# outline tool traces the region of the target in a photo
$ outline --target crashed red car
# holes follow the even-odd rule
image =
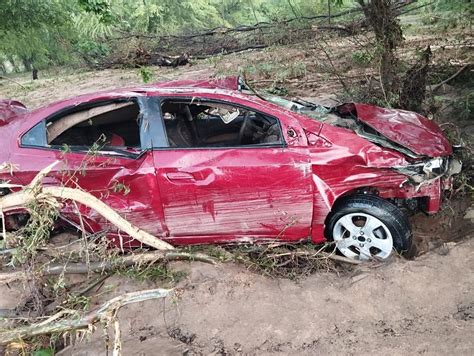
[[[403,209],[436,213],[440,207],[443,191],[450,188],[452,174],[459,172],[460,163],[452,158],[452,146],[435,123],[413,112],[380,108],[370,105],[350,103],[330,108],[300,100],[290,101],[274,96],[263,96],[252,91],[239,76],[209,81],[177,81],[85,95],[58,102],[30,112],[19,102],[6,100],[0,101],[0,167],[4,163],[0,179],[15,184],[27,185],[39,171],[56,160],[63,160],[44,180],[44,184],[78,186],[100,198],[133,224],[174,245],[271,240],[294,242],[308,239],[315,243],[334,240],[341,254],[353,259],[387,258],[394,249],[402,253],[411,247],[411,230]],[[121,235],[96,212],[81,206],[81,213],[90,232],[105,231],[113,241],[135,246],[136,241]],[[76,211],[66,203],[60,217],[71,224],[79,224]],[[5,212],[8,227],[18,224],[19,212]],[[64,171],[80,172],[72,181]],[[5,188],[0,194],[9,194]]]

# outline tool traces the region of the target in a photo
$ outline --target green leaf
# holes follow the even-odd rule
[[[54,356],[54,350],[52,348],[48,348],[46,349],[42,349],[36,350],[32,352],[32,356]]]

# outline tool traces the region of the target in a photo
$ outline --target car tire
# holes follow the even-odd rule
[[[335,204],[330,214],[326,220],[325,235],[328,240],[334,241],[338,250],[346,257],[357,260],[382,259],[388,258],[395,249],[400,255],[405,253],[411,249],[412,237],[410,224],[407,217],[397,206],[386,200],[374,195],[362,194],[357,194],[343,198]]]

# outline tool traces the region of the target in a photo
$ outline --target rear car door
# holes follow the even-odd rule
[[[55,161],[61,161],[44,180],[44,184],[78,187],[94,195],[105,202],[133,224],[156,236],[161,236],[163,232],[161,203],[155,177],[153,158],[150,148],[148,117],[148,97],[126,97],[98,100],[64,108],[42,119],[33,128],[28,128],[20,138],[20,149],[15,151],[13,161],[20,165],[15,173],[18,179],[26,185],[42,169]],[[121,243],[136,245],[125,236],[121,236],[114,227],[102,218],[99,214],[84,207],[80,207],[82,216],[90,231],[107,230],[111,238],[120,239]],[[74,206],[66,206],[61,215],[72,223],[78,223],[78,214]]]
[[[161,101],[157,112],[167,139],[165,145],[153,148],[153,156],[163,209],[166,233],[174,243],[194,243],[220,241],[250,241],[257,239],[299,240],[309,236],[312,216],[312,192],[310,163],[306,145],[294,139],[289,145],[282,130],[289,130],[279,118],[257,110],[230,102],[191,98],[156,98]],[[263,125],[254,133],[252,125]],[[247,118],[247,127],[242,126]]]

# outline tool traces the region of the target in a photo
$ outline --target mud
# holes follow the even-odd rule
[[[410,256],[415,256],[424,254],[431,250],[438,248],[442,251],[446,248],[446,244],[452,242],[457,242],[474,234],[474,224],[472,220],[466,217],[471,208],[470,207],[472,203],[471,199],[468,195],[464,195],[445,201],[440,211],[432,217],[424,214],[417,214],[411,217],[410,221],[413,229],[413,249]]]
[[[297,283],[286,279],[271,279],[248,271],[241,266],[228,264],[215,267],[202,264],[174,264],[174,268],[184,270],[189,274],[178,286],[181,296],[161,302],[151,301],[125,307],[120,311],[124,355],[255,355],[372,354],[406,355],[411,354],[446,354],[469,355],[474,349],[474,261],[473,256],[474,240],[470,239],[449,247],[445,254],[431,253],[412,261],[399,259],[378,268],[361,267],[341,275],[333,273],[317,273]],[[105,351],[102,332],[98,330],[85,341],[62,351],[59,355],[96,355]],[[98,302],[127,291],[156,287],[153,283],[140,283],[113,277],[106,282],[113,287],[113,292],[102,295]]]

